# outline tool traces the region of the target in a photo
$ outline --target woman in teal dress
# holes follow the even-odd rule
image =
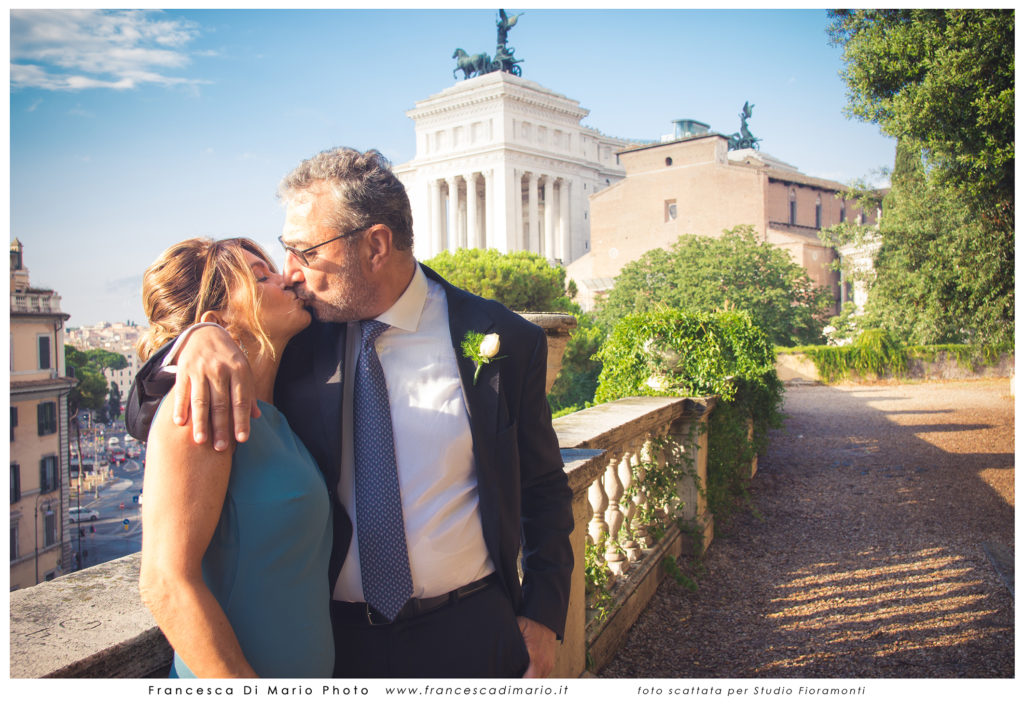
[[[247,354],[256,384],[259,417],[253,420],[249,441],[223,451],[193,442],[190,429],[173,423],[171,401],[160,405],[149,433],[144,484],[143,537],[140,594],[175,651],[171,677],[330,677],[334,661],[333,638],[330,626],[328,564],[331,548],[331,510],[325,483],[312,457],[273,404],[273,391],[279,360],[287,342],[310,323],[310,315],[260,247],[248,239],[225,240],[190,239],[169,248],[144,274],[143,300],[152,327],[138,346],[143,358],[196,323],[216,323],[226,328]]]

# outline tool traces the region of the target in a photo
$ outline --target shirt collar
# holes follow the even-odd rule
[[[428,284],[426,276],[417,261],[413,277],[406,289],[395,303],[386,311],[375,319],[379,321],[408,332],[415,332],[418,327],[427,298],[428,290]]]

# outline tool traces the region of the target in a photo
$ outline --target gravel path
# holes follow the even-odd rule
[[[718,524],[697,593],[687,592],[670,579],[663,583],[613,661],[600,672],[599,677],[722,678],[1006,678],[1014,676],[1013,550],[1014,546],[1014,409],[1007,379],[880,385],[796,386],[786,388],[786,426],[776,431],[751,486],[755,511],[743,510],[725,528]]]

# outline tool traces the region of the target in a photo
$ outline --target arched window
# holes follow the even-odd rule
[[[665,165],[670,167],[673,163],[673,161],[671,157],[666,157],[665,161]]]
[[[822,227],[822,204],[820,194],[816,197],[815,214],[815,227],[819,229]]]
[[[796,190],[791,188],[789,196],[789,224],[794,225],[796,224]]]

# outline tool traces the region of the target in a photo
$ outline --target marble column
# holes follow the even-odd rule
[[[524,242],[524,215],[522,193],[523,172],[519,170],[515,170],[513,191],[514,203],[514,214],[513,230],[510,234],[509,241],[509,251],[519,251],[525,249]]]
[[[540,233],[538,193],[538,183],[539,175],[535,172],[530,172],[528,183],[528,238],[526,249],[533,252],[542,253],[540,246]]]
[[[556,258],[556,244],[557,240],[555,211],[557,206],[555,196],[555,177],[547,175],[544,182],[544,219],[543,254],[550,262]]]
[[[573,260],[572,253],[571,228],[572,223],[571,216],[570,199],[569,195],[570,191],[570,182],[562,177],[559,181],[559,233],[561,238],[558,255],[563,265],[567,265]]]
[[[576,179],[571,185],[570,195],[571,213],[580,215],[580,219],[574,223],[574,227],[571,236],[573,241],[572,246],[578,257],[589,251],[586,244],[589,234],[588,220],[584,217],[587,205],[586,199],[589,191],[584,189],[582,181]]]
[[[448,218],[447,239],[448,251],[453,252],[457,249],[458,245],[460,198],[458,179],[455,176],[446,178],[449,193],[448,204]]]
[[[445,208],[440,180],[432,179],[429,183],[429,196],[431,219],[431,247],[430,256],[434,256],[443,250],[445,246],[444,228],[445,222],[444,212]]]
[[[466,185],[467,208],[466,229],[466,246],[469,248],[480,248],[478,204],[477,183],[477,174],[475,172],[465,175]]]
[[[497,206],[494,189],[494,169],[486,169],[482,174],[484,185],[483,189],[484,195],[483,222],[481,236],[484,248],[495,247],[496,243],[495,232],[495,211]]]

